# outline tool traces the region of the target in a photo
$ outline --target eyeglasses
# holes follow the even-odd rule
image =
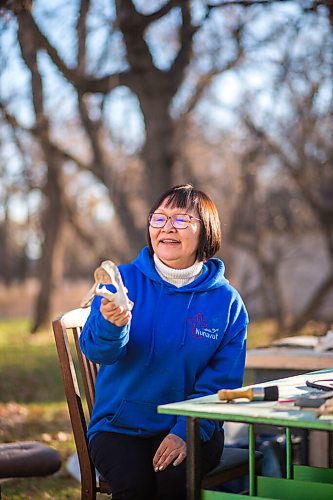
[[[169,219],[170,219],[172,226],[177,229],[186,229],[191,222],[192,218],[193,219],[200,221],[202,220],[189,214],[175,214],[171,216],[167,216],[163,214],[157,213],[151,213],[148,218],[150,226],[154,228],[163,228],[166,224]]]

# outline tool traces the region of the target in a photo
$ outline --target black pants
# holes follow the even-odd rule
[[[96,468],[109,483],[112,489],[112,500],[186,500],[186,459],[178,466],[169,465],[164,471],[155,472],[152,463],[155,453],[167,433],[150,438],[146,438],[108,432],[99,432],[92,440],[90,444],[90,451],[93,462]],[[219,462],[223,450],[224,442],[223,431],[216,431],[209,441],[201,443],[201,471],[203,475],[213,469]]]

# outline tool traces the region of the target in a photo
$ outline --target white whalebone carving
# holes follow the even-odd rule
[[[101,296],[110,301],[114,301],[117,305],[121,306],[126,310],[132,311],[134,304],[127,296],[127,290],[124,285],[121,275],[116,265],[112,261],[108,260],[109,261],[103,261],[99,267],[95,270],[94,275],[95,283],[81,302],[81,307],[88,307],[91,303],[95,295]],[[111,284],[116,288],[116,292],[112,292],[106,288],[105,284]]]

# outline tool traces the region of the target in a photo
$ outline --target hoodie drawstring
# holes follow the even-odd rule
[[[186,310],[184,323],[183,334],[181,343],[181,347],[183,347],[185,344],[187,328],[188,316],[188,312],[190,308],[195,293],[194,290],[191,294]]]

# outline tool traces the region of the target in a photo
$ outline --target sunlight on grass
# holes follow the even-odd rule
[[[19,344],[21,343],[23,339],[27,339],[29,335],[29,330],[28,332],[29,325],[29,321],[26,319],[9,319],[0,321],[0,347]]]
[[[80,488],[77,482],[69,477],[60,472],[49,478],[40,478],[18,479],[3,484],[2,489],[2,500],[25,500],[29,499],[38,500],[54,499],[61,500],[65,499],[72,500],[81,499]]]
[[[41,402],[63,401],[64,394],[60,370],[52,331],[46,331],[32,335],[28,331],[28,321],[20,320],[8,320],[0,323],[0,347],[1,351],[0,368],[0,397],[2,402],[9,402],[14,400],[21,403],[27,403],[31,401]]]
[[[65,466],[66,460],[75,450],[74,443],[56,350],[52,332],[46,331],[33,335],[29,334],[29,321],[20,319],[0,322],[0,442],[10,442],[32,440],[43,442],[55,448],[60,452],[63,464],[59,472],[50,477],[43,478],[15,479],[2,484],[2,499],[76,499],[80,499],[80,485],[68,473]]]

